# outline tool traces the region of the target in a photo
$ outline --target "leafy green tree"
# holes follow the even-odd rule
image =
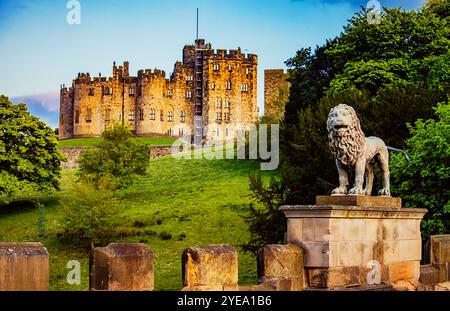
[[[64,158],[58,148],[58,142],[53,130],[35,116],[30,115],[25,104],[14,104],[10,102],[8,98],[4,96],[0,96],[0,195],[12,196],[18,192],[35,191],[49,191],[53,189],[59,189],[59,182],[61,169],[60,165]]]
[[[399,155],[395,155],[392,159],[391,170],[392,179],[397,186],[394,190],[394,194],[401,196],[406,202],[406,207],[420,207],[427,208],[428,212],[421,224],[425,240],[429,235],[450,233],[450,104],[440,104],[435,111],[439,120],[430,119],[425,121],[419,120],[410,128],[412,137],[407,140],[406,150],[412,162],[409,162]]]
[[[61,199],[63,210],[62,227],[64,234],[64,238],[70,241],[80,243],[87,242],[93,247],[94,243],[114,235],[116,227],[121,224],[120,212],[121,210],[119,199],[117,195],[115,182],[111,178],[104,177],[97,181],[95,185],[89,183],[79,183],[75,185],[73,194],[65,197]]]
[[[94,148],[89,149],[82,153],[78,161],[80,166],[78,174],[80,179],[96,183],[100,181],[105,177],[110,177],[115,181],[118,187],[125,187],[131,184],[137,176],[146,174],[146,170],[149,162],[149,150],[147,146],[136,138],[127,127],[117,124],[102,133],[101,140],[98,145]]]

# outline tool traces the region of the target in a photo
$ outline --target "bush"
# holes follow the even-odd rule
[[[95,148],[89,149],[82,153],[78,161],[80,166],[78,176],[83,180],[90,182],[97,183],[104,177],[112,178],[118,187],[125,187],[131,184],[136,178],[136,176],[145,174],[149,161],[149,151],[148,147],[134,136],[128,128],[116,123],[113,127],[104,131],[101,137],[101,141]]]
[[[63,221],[62,226],[64,238],[74,242],[82,243],[86,241],[92,244],[98,240],[113,236],[116,227],[120,225],[121,219],[119,216],[120,208],[119,201],[114,190],[116,184],[107,179],[103,179],[95,185],[87,183],[74,185],[74,194],[61,200],[63,208]]]
[[[407,140],[407,152],[412,162],[407,161],[400,155],[395,155],[392,159],[392,166],[391,173],[393,184],[398,186],[393,188],[393,193],[402,197],[408,207],[418,207],[427,208],[428,212],[421,224],[422,233],[425,239],[434,234],[443,234],[450,233],[450,104],[440,105],[436,108],[437,121],[433,119],[425,121],[420,120],[416,122],[415,127],[410,127],[412,137]]]

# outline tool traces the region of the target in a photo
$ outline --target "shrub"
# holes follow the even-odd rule
[[[74,192],[72,196],[66,197],[61,200],[64,215],[62,226],[64,238],[74,242],[81,242],[88,241],[92,246],[95,241],[113,236],[116,227],[120,225],[121,219],[119,216],[120,208],[119,201],[114,190],[115,184],[107,179],[103,179],[95,185],[88,183],[78,184],[74,186]]]

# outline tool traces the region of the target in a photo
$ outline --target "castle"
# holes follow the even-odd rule
[[[243,54],[240,49],[227,51],[219,49],[215,51],[202,39],[197,39],[194,45],[184,45],[182,62],[176,61],[172,75],[167,79],[164,71],[147,69],[138,71],[137,77],[129,75],[129,63],[125,62],[118,68],[114,62],[112,77],[92,77],[87,73],[79,73],[77,78],[73,80],[71,87],[61,86],[60,95],[60,108],[59,139],[99,136],[104,130],[116,122],[126,125],[138,136],[162,135],[189,137],[195,143],[213,140],[232,139],[249,125],[255,123],[258,117],[257,94],[257,56],[252,54]]]

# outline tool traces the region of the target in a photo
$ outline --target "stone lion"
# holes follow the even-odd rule
[[[336,164],[339,176],[339,186],[332,191],[332,195],[371,195],[373,186],[373,181],[374,177],[373,166],[374,162],[377,162],[382,173],[382,180],[383,188],[379,190],[378,195],[383,196],[390,196],[389,150],[383,141],[377,137],[366,137],[361,128],[360,122],[354,109],[350,106],[344,104],[340,104],[332,109],[328,115],[327,126],[329,143],[336,160]],[[353,188],[348,190],[349,183],[348,174],[351,169],[355,169],[355,180]],[[365,187],[363,187],[365,180]]]

